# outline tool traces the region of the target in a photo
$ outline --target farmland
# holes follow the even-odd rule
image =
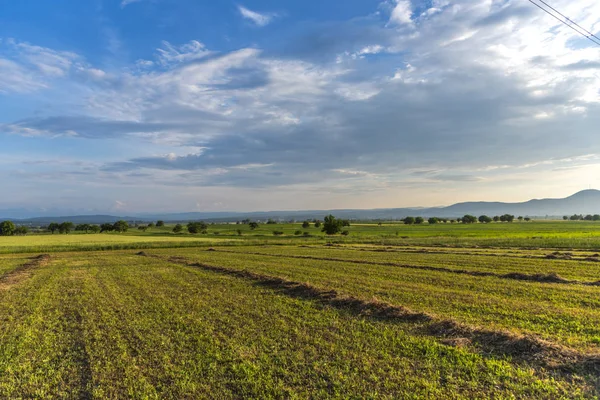
[[[302,229],[298,224],[263,225],[252,231],[245,225],[211,225],[206,235],[172,234],[172,227],[121,234],[36,235],[0,238],[0,398],[456,398],[598,398],[600,386],[600,224],[581,222],[539,222],[532,223],[420,226],[385,223],[351,224],[350,235],[325,237],[317,228]],[[297,230],[308,231],[310,236],[296,235]]]

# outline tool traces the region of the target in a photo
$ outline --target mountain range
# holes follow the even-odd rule
[[[0,220],[9,219],[19,223],[36,224],[45,224],[52,222],[71,221],[75,223],[96,223],[113,222],[120,219],[144,222],[159,220],[177,222],[195,220],[202,220],[218,222],[227,222],[245,219],[258,220],[274,219],[279,220],[299,220],[321,218],[330,213],[340,218],[359,220],[387,220],[400,219],[407,216],[440,217],[454,218],[469,214],[477,216],[482,215],[495,216],[493,215],[511,214],[517,216],[542,217],[560,217],[564,215],[583,214],[600,214],[600,191],[591,189],[578,192],[571,196],[559,199],[535,199],[518,203],[490,202],[464,202],[444,207],[420,208],[354,209],[285,211],[241,212],[199,212],[155,214],[113,215],[53,215],[33,216],[31,211],[23,210],[0,210]]]

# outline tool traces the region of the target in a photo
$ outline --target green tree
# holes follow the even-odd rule
[[[587,215],[583,218],[587,221],[593,221],[593,215]]]
[[[250,229],[253,230],[257,229],[259,225],[257,222],[249,222],[248,224]]]
[[[122,220],[118,220],[120,221],[116,221],[113,225],[113,230],[120,233],[125,232],[127,232],[129,228],[129,224],[126,221]]]
[[[59,225],[59,233],[64,234],[69,234],[74,228],[74,224],[71,222],[66,221],[60,224]]]
[[[156,223],[156,226],[159,227],[164,227],[165,223],[164,221],[160,220],[159,219]]]
[[[600,221],[600,216],[599,214],[595,214],[594,216],[593,214],[593,221]]]
[[[101,229],[101,227],[97,225],[91,225],[90,228],[91,232],[94,233],[99,233]]]
[[[415,220],[415,224],[423,224],[424,222],[424,218],[422,217],[416,217]]]
[[[498,222],[500,221],[500,217],[498,216],[494,216],[493,219],[494,222]]]
[[[91,227],[90,224],[79,224],[75,227],[75,231],[83,231],[87,234]]]
[[[113,224],[107,223],[105,223],[100,226],[100,232],[109,232],[113,231],[114,227]]]
[[[563,216],[563,220],[566,220],[564,221],[569,220],[569,217],[567,216]]]
[[[403,219],[404,224],[411,225],[415,223],[415,218],[413,217],[407,217]]]
[[[187,228],[189,233],[193,234],[202,233],[206,233],[208,226],[205,222],[201,221],[199,222],[191,222],[187,224]]]
[[[475,216],[471,215],[466,215],[462,217],[462,223],[466,224],[470,224],[475,223],[477,222],[477,218]]]
[[[271,219],[268,219],[267,224],[273,225],[271,224],[277,224],[277,222]]]
[[[173,232],[176,233],[181,233],[183,231],[183,227],[180,223],[176,224],[173,228]]]
[[[439,222],[438,218],[434,217],[431,217],[428,219],[428,223],[431,225],[437,224]]]
[[[15,232],[16,227],[15,226],[13,222],[8,220],[0,223],[0,236],[12,236]]]
[[[478,219],[480,223],[489,223],[493,221],[494,220],[486,215],[481,215]]]
[[[324,218],[323,229],[322,227],[322,232],[324,232],[328,235],[333,235],[339,233],[341,229],[342,225],[343,222],[341,220],[337,219],[332,215],[330,214]]]
[[[505,214],[500,216],[500,221],[503,222],[513,222],[515,218],[515,215]]]
[[[321,221],[317,220],[314,223],[315,228],[320,228],[322,225]]]
[[[25,226],[17,226],[14,231],[14,234],[17,235],[23,236],[27,234],[28,232],[28,228]]]
[[[306,229],[310,227],[310,222],[308,221],[304,221],[302,224],[302,228]]]
[[[59,230],[59,224],[54,222],[49,224],[47,229],[53,234],[57,231]]]
[[[526,217],[523,219],[527,222],[531,221],[531,218],[530,217]]]

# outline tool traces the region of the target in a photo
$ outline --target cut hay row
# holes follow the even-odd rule
[[[519,362],[526,362],[530,365],[552,370],[562,374],[569,374],[573,373],[594,375],[600,373],[600,354],[584,354],[576,350],[547,341],[533,335],[520,335],[505,331],[483,329],[462,324],[450,319],[441,319],[426,313],[413,311],[406,307],[375,301],[368,301],[352,296],[342,294],[335,290],[320,288],[308,283],[298,282],[279,277],[251,272],[247,270],[230,268],[192,261],[183,257],[166,257],[139,252],[138,255],[157,258],[181,265],[193,267],[250,280],[288,296],[317,301],[327,306],[345,310],[360,316],[396,322],[417,322],[416,332],[434,336],[446,344],[468,344],[482,353],[502,357],[508,356]]]
[[[402,268],[441,272],[479,277],[493,277],[503,279],[508,279],[544,283],[567,284],[593,286],[600,286],[600,280],[588,282],[584,281],[566,279],[554,273],[546,274],[539,274],[513,273],[501,274],[492,272],[467,270],[463,269],[416,265],[404,264],[389,262],[380,262],[364,260],[334,258],[332,257],[321,257],[306,255],[277,254],[258,252],[240,252],[221,249],[217,251],[228,253],[243,254],[283,258],[301,259],[349,263],[380,266],[388,266]]]
[[[13,287],[29,277],[34,269],[48,264],[51,258],[49,254],[43,254],[32,258],[27,262],[16,268],[0,276],[0,290],[7,290]]]

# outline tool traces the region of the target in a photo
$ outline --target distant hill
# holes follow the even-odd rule
[[[163,220],[173,222],[196,220],[217,221],[230,222],[244,219],[263,220],[269,219],[284,220],[299,220],[321,218],[330,213],[340,218],[370,220],[380,219],[384,220],[399,219],[409,216],[418,216],[429,217],[433,216],[453,218],[469,214],[477,216],[482,215],[495,216],[493,215],[511,214],[518,216],[543,217],[547,216],[560,217],[564,215],[583,214],[600,214],[600,190],[584,190],[566,198],[560,199],[535,199],[519,203],[487,202],[464,202],[445,207],[425,208],[353,209],[288,211],[244,212],[199,212],[156,214],[139,214],[130,216],[100,215],[46,216],[22,219],[15,218],[13,210],[0,211],[0,216],[5,215],[0,220],[9,219],[22,223],[42,225],[54,222],[71,221],[75,223],[96,223],[113,222],[121,219],[144,222]],[[24,211],[20,209],[21,215]]]

